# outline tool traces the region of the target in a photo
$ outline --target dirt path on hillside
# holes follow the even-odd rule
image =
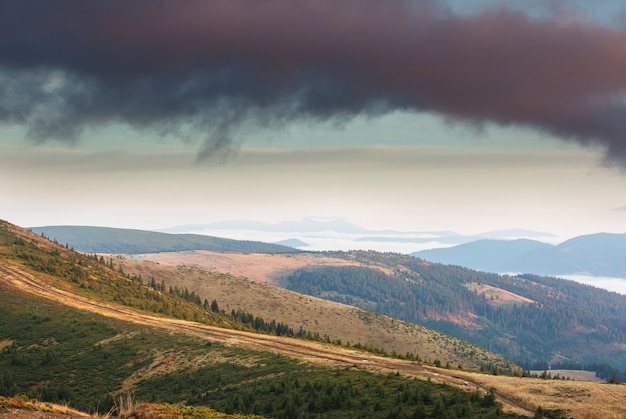
[[[59,289],[42,282],[12,266],[0,265],[0,280],[20,290],[52,300],[71,307],[100,314],[104,316],[153,327],[189,334],[216,341],[226,345],[246,347],[279,354],[318,364],[338,366],[351,366],[384,373],[392,372],[422,378],[429,378],[434,382],[446,383],[471,391],[477,389],[486,394],[487,389],[465,377],[459,377],[444,369],[429,368],[415,362],[377,356],[368,353],[323,343],[219,328],[194,322],[154,316],[121,306],[100,302]],[[498,395],[497,400],[502,403],[506,410],[520,414],[531,415],[535,413],[513,401]]]

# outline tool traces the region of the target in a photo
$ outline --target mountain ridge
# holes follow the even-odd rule
[[[77,250],[90,253],[132,254],[200,250],[229,251],[266,253],[293,253],[301,251],[289,246],[261,242],[237,240],[208,236],[191,234],[172,234],[133,229],[125,229],[105,227],[79,226],[45,226],[43,227],[31,227],[30,230],[38,234],[43,234],[59,243],[68,244]]]

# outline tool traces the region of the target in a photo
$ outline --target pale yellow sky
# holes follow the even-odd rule
[[[36,146],[19,141],[0,142],[0,210],[1,218],[23,226],[72,224],[154,229],[186,224],[238,219],[273,222],[308,217],[342,218],[368,228],[409,231],[452,230],[467,234],[507,228],[522,228],[548,232],[564,238],[601,231],[621,233],[626,231],[626,176],[618,170],[601,166],[602,151],[575,147],[503,147],[461,147],[457,144],[379,145],[328,147],[278,148],[280,140],[257,149],[243,144],[238,154],[227,161],[194,163],[196,148],[183,144],[164,151],[157,148],[95,149],[86,138],[76,147],[56,146],[52,143]],[[336,136],[355,134],[340,129],[332,132]]]

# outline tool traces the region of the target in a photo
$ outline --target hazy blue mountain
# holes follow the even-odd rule
[[[300,248],[307,247],[310,245],[309,244],[295,238],[291,238],[291,239],[282,240],[274,243],[279,245],[286,246],[294,248]]]
[[[442,244],[457,245],[481,239],[507,239],[531,238],[536,239],[554,237],[549,233],[520,229],[514,229],[491,231],[476,235],[463,235],[453,231],[414,231],[378,230],[368,229],[342,219],[322,220],[311,218],[306,218],[299,220],[284,221],[276,223],[270,223],[255,221],[235,220],[214,222],[207,224],[198,224],[182,225],[160,230],[161,232],[176,233],[214,234],[222,230],[227,231],[238,231],[247,230],[253,232],[302,235],[315,234],[317,238],[326,233],[329,238],[337,234],[350,235],[361,235],[363,236],[349,239],[358,242],[398,243],[410,243],[419,244],[436,242]]]
[[[512,271],[521,271],[547,275],[570,274],[582,274],[596,276],[626,277],[626,234],[599,233],[590,235],[579,236],[566,241],[555,247],[541,251],[534,251],[511,260],[507,264],[507,270]]]
[[[483,239],[448,248],[432,249],[412,253],[412,255],[428,261],[451,265],[457,265],[488,272],[504,272],[508,270],[507,263],[512,260],[530,252],[545,250],[554,246],[541,242],[527,239],[509,240],[511,241]]]
[[[549,275],[579,274],[597,276],[626,277],[626,234],[597,233],[573,238],[555,246],[531,240],[480,240],[448,248],[426,250],[413,253],[412,255],[429,261],[453,265],[458,265],[480,270],[496,272],[518,272]]]
[[[245,252],[266,253],[290,253],[299,252],[299,250],[281,245],[252,241],[242,241],[201,235],[185,234],[172,234],[139,230],[100,227],[80,226],[46,226],[30,228],[34,233],[41,234],[64,245],[68,245],[76,250],[91,253],[134,254],[201,250]]]

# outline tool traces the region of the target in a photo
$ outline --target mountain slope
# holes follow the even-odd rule
[[[371,252],[332,252],[269,256],[199,252],[188,253],[147,255],[157,269],[165,269],[164,265],[191,265],[219,272],[232,272],[234,262],[245,268],[236,273],[256,281],[269,281],[298,292],[379,312],[395,318],[424,325],[464,339],[504,355],[532,369],[558,363],[590,365],[609,379],[612,371],[626,369],[626,296],[565,280],[530,275],[506,276],[475,271],[464,268],[430,263],[405,255]],[[219,295],[220,300],[234,308],[245,301],[261,310],[273,311],[292,324],[311,325],[293,313],[316,311],[308,299],[285,305],[282,299],[261,299],[265,291],[254,284],[212,280],[195,273],[193,268],[169,267],[170,273],[162,273],[166,280],[179,281],[197,292]],[[319,326],[350,336],[349,332],[339,331],[333,324],[334,317],[327,313],[328,323]],[[261,300],[242,298],[237,290],[247,288],[256,290],[251,294]],[[139,270],[144,276],[157,274]],[[350,328],[359,329],[354,323]]]
[[[397,318],[422,324],[467,340],[499,353],[523,365],[529,366],[538,361],[546,363],[568,362],[581,364],[610,363],[614,369],[626,370],[626,296],[565,280],[529,275],[511,276],[483,273],[459,267],[427,263],[408,256],[367,252],[352,252],[343,256],[361,261],[361,266],[331,266],[300,269],[282,279],[283,285],[291,290],[367,308]]]
[[[46,227],[34,227],[30,229],[37,234],[41,234],[61,244],[67,244],[77,250],[89,253],[132,254],[202,250],[246,252],[267,253],[296,253],[300,250],[277,244],[272,244],[253,241],[243,241],[191,234],[168,234],[141,230],[80,226],[48,226]]]
[[[181,318],[190,317],[208,323],[237,326],[235,320],[213,310],[200,310],[201,306],[182,296],[153,289],[111,267],[106,261],[76,253],[9,224],[0,221],[0,334],[2,338],[0,394],[26,393],[46,401],[63,401],[87,411],[106,411],[113,402],[112,396],[129,391],[142,400],[206,405],[225,412],[258,413],[272,417],[300,417],[311,411],[317,417],[360,417],[401,416],[419,410],[426,418],[442,408],[460,417],[467,416],[461,411],[474,402],[474,414],[486,415],[498,409],[493,396],[467,392],[428,381],[405,379],[405,375],[453,382],[463,386],[451,371],[434,369],[412,361],[377,356],[358,350],[304,340],[234,330],[160,315],[166,307]],[[411,394],[427,394],[422,407],[418,398],[411,399]],[[396,394],[407,394],[406,401],[397,402]]]

